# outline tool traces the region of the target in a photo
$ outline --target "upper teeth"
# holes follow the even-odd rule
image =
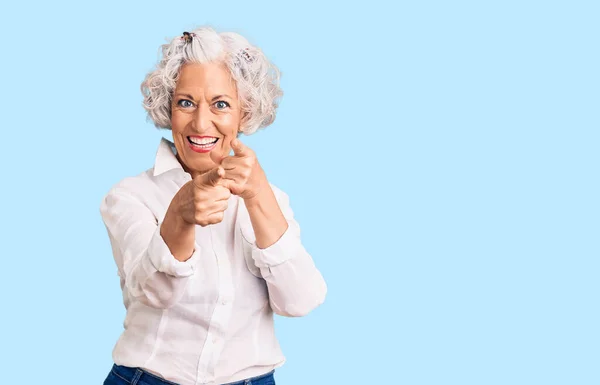
[[[210,144],[216,142],[218,138],[199,138],[189,137],[190,141],[195,144]]]

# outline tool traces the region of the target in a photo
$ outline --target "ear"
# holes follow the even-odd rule
[[[238,138],[239,139],[243,133],[243,129],[245,121],[244,123],[243,119],[238,126],[238,129],[236,133],[236,138]],[[231,153],[233,150],[234,149],[231,149]]]
[[[243,130],[245,127],[250,117],[250,113],[246,111],[242,113],[242,115],[238,128],[239,133],[240,132],[243,132]]]

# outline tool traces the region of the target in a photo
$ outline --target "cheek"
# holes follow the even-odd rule
[[[182,114],[181,112],[176,111],[172,113],[171,120],[171,127],[173,132],[181,132],[186,127],[188,119],[187,120],[186,114]]]
[[[222,118],[217,125],[217,129],[223,136],[222,151],[223,155],[229,155],[231,148],[231,141],[236,138],[239,124],[239,120],[235,119],[235,117],[230,116]]]
[[[227,115],[220,118],[217,127],[218,131],[229,140],[232,140],[237,134],[239,123],[239,119],[231,115]]]

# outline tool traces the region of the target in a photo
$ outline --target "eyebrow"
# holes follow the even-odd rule
[[[211,101],[217,101],[215,100],[223,98],[226,97],[224,98],[234,99],[232,98],[228,95],[226,94],[221,94],[223,95],[218,95],[214,97],[213,97]]]
[[[195,99],[190,94],[176,93],[175,96],[178,96],[183,97],[193,100]]]
[[[217,100],[226,97],[224,98],[234,99],[229,96],[230,95],[224,94],[220,94],[222,95],[216,95],[216,96],[212,98],[211,102],[213,102]],[[175,96],[177,96],[184,97],[189,99],[194,100],[194,98],[192,95],[188,94],[180,93],[176,93]]]

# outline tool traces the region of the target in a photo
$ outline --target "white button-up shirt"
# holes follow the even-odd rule
[[[195,252],[189,260],[182,262],[175,259],[160,234],[160,227],[172,198],[185,183],[191,180],[175,156],[176,150],[172,142],[162,139],[158,150],[154,167],[134,177],[125,178],[111,189],[101,204],[101,214],[107,229],[120,280],[126,312],[123,331],[113,351],[113,361],[119,365],[143,368],[166,379],[183,385],[216,384],[232,382],[262,374],[282,365],[285,360],[274,332],[273,312],[286,316],[303,316],[323,302],[327,291],[326,284],[300,240],[300,229],[293,216],[287,195],[271,184],[289,227],[277,242],[265,249],[258,248],[248,212],[242,198],[232,195],[221,223],[204,227],[196,226]]]

